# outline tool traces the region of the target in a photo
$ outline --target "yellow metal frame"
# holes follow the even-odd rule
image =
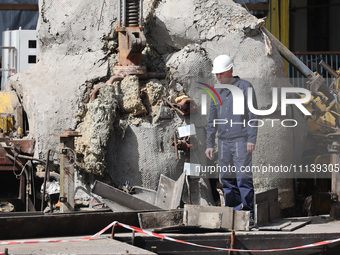
[[[289,21],[289,9],[290,5],[288,0],[269,0],[269,12],[266,20],[265,27],[279,40],[288,48],[289,48],[289,28],[290,30]],[[288,62],[284,60],[286,72],[288,71]]]

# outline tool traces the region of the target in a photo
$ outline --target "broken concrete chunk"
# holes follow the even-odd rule
[[[140,97],[139,84],[139,79],[136,75],[132,75],[124,78],[121,83],[120,88],[122,95],[119,99],[119,104],[122,111],[126,113],[130,113],[132,116],[136,116],[148,113],[145,107],[146,106],[144,106]]]
[[[160,103],[164,92],[164,85],[159,82],[159,80],[150,80],[146,85],[146,91],[147,95],[150,105],[154,106],[156,104]]]

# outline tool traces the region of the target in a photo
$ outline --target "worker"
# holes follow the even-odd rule
[[[220,176],[225,197],[225,206],[232,207],[236,210],[241,210],[250,211],[250,223],[253,224],[254,210],[254,189],[251,169],[252,161],[252,153],[255,149],[257,133],[257,129],[254,124],[248,125],[248,120],[255,120],[258,118],[248,109],[248,88],[253,88],[252,83],[233,76],[233,62],[228,55],[220,55],[214,59],[212,72],[216,77],[220,84],[227,84],[235,86],[242,90],[244,95],[245,107],[244,115],[233,115],[233,96],[230,90],[225,88],[220,89],[216,89],[221,98],[222,104],[217,104],[211,103],[207,131],[206,156],[213,161],[213,154],[216,131],[218,138],[218,150],[219,168],[221,171]],[[253,106],[257,109],[257,104],[254,89],[252,89]],[[216,124],[216,119],[221,120],[227,120],[222,124]]]

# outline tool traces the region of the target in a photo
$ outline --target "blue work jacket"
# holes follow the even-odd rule
[[[236,78],[232,85],[236,86],[242,90],[244,95],[244,115],[233,115],[233,96],[229,89],[224,88],[216,90],[220,96],[222,102],[222,106],[219,101],[216,106],[212,100],[210,107],[209,118],[207,128],[207,133],[206,148],[213,148],[215,143],[215,136],[217,132],[218,139],[225,140],[231,139],[239,137],[246,137],[247,142],[256,144],[257,128],[257,122],[248,123],[249,120],[256,120],[257,116],[249,110],[248,105],[248,87],[254,88],[250,82],[237,78]],[[255,93],[253,88],[253,96],[252,94],[254,108],[257,109],[257,103]],[[222,121],[216,121],[217,120],[226,120],[225,123]],[[214,119],[215,121],[215,127],[214,126]]]

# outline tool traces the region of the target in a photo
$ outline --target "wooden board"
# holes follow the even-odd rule
[[[37,11],[39,10],[39,6],[36,4],[0,4],[0,10],[22,10]]]

